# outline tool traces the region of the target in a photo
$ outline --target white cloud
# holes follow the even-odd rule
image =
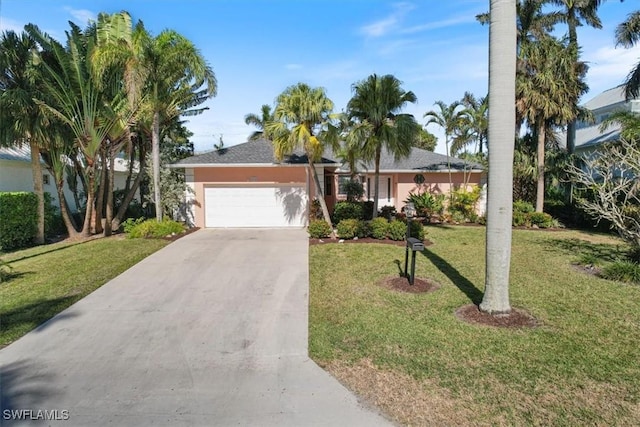
[[[476,22],[474,15],[465,15],[463,16],[455,17],[432,22],[403,29],[401,33],[409,34],[443,28],[454,26],[462,24],[472,23]]]
[[[589,70],[587,76],[587,82],[590,87],[589,95],[585,98],[590,98],[605,90],[616,86],[623,83],[627,75],[640,60],[640,44],[630,49],[616,48],[612,46],[605,46],[584,54],[584,59],[589,63]]]
[[[23,32],[24,28],[24,24],[18,22],[7,18],[4,18],[0,17],[0,31],[13,31],[17,33]]]
[[[70,7],[65,7],[64,10],[68,12],[75,20],[79,21],[78,23],[83,25],[88,23],[90,21],[95,21],[97,14],[89,10],[83,9],[74,9]]]
[[[286,64],[285,67],[288,70],[298,70],[303,68],[304,67],[300,64],[294,63],[288,63],[290,64]]]
[[[361,27],[359,32],[367,37],[374,38],[383,36],[387,34],[398,27],[406,14],[415,7],[410,3],[402,2],[393,4],[393,11],[389,17],[374,22]]]

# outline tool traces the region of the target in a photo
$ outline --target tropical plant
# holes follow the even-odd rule
[[[284,156],[290,154],[297,148],[302,148],[306,155],[310,171],[312,175],[317,199],[321,204],[324,220],[331,226],[331,220],[315,166],[315,162],[319,160],[324,150],[327,145],[334,145],[334,141],[331,137],[330,132],[332,126],[330,114],[333,108],[333,103],[326,95],[325,88],[312,88],[303,82],[289,87],[278,96],[274,116],[274,121],[267,123],[265,130],[271,137],[276,158],[282,160]]]
[[[566,23],[568,27],[568,34],[569,44],[577,50],[579,48],[577,32],[577,27],[582,26],[583,23],[598,29],[602,28],[602,24],[597,14],[598,8],[604,0],[549,0],[553,4],[563,8],[558,15],[559,20]],[[575,118],[568,122],[567,129],[567,151],[572,154],[575,148],[576,125]],[[580,93],[578,96],[571,101],[574,110],[578,111],[578,104]],[[584,78],[587,70],[586,67],[579,67],[581,74],[578,78]]]
[[[483,153],[483,149],[487,142],[488,124],[488,114],[489,102],[487,96],[477,99],[471,92],[466,92],[460,102],[464,107],[463,113],[464,121],[467,122],[473,141],[477,144],[477,153]]]
[[[515,132],[515,109],[516,41],[517,37],[516,24],[516,2],[512,0],[491,0],[490,6],[489,57],[489,96],[492,108],[489,118],[489,127],[488,134],[491,145],[489,160],[486,241],[486,263],[485,290],[479,309],[490,314],[510,313],[511,309],[509,298],[509,274],[511,258],[512,214],[512,187],[514,136]]]
[[[328,237],[332,234],[333,230],[331,226],[327,224],[327,222],[321,219],[312,219],[309,224],[308,228],[308,232],[311,238],[323,238]]]
[[[37,210],[38,214],[37,232],[35,239],[36,244],[44,244],[44,196],[40,149],[47,141],[47,134],[49,123],[49,119],[40,113],[37,105],[33,103],[33,98],[39,96],[40,91],[37,75],[33,66],[33,51],[37,49],[36,41],[25,33],[18,34],[12,31],[2,32],[0,39],[0,146],[18,146],[24,144],[29,145],[31,156],[31,163],[34,191],[38,198]]]
[[[397,220],[392,220],[388,225],[388,235],[389,239],[396,241],[400,241],[405,239],[407,232],[407,225],[403,221]]]
[[[640,114],[630,111],[625,111],[621,110],[613,113],[609,116],[601,123],[600,130],[601,132],[605,132],[612,124],[618,124],[621,126],[620,137],[625,140],[630,141],[640,141]]]
[[[160,238],[169,237],[185,232],[185,227],[180,223],[169,219],[165,219],[160,222],[153,220],[134,221],[125,228],[127,234],[127,238]]]
[[[397,159],[406,157],[410,154],[413,142],[416,140],[420,127],[412,115],[399,112],[409,103],[414,103],[418,100],[412,91],[406,91],[401,87],[402,83],[393,75],[380,76],[373,74],[366,79],[353,84],[353,95],[347,105],[347,114],[354,123],[352,137],[361,141],[361,153],[366,160],[373,160],[375,169],[374,176],[374,204],[373,213],[377,216],[379,188],[380,160],[383,148]]]
[[[437,137],[431,133],[423,127],[421,127],[417,136],[413,143],[413,146],[422,149],[433,152],[437,145]]]
[[[460,126],[462,121],[463,113],[462,105],[458,100],[448,105],[442,101],[438,100],[435,104],[439,107],[439,111],[431,110],[425,113],[424,117],[428,119],[426,125],[435,124],[441,127],[445,134],[445,142],[449,183],[450,200],[453,188],[450,155],[451,155],[450,146],[453,137]]]
[[[616,44],[627,48],[631,48],[640,42],[640,9],[628,15],[627,19],[617,26],[615,36],[616,40]],[[638,97],[640,94],[640,61],[629,73],[625,81],[625,91],[626,99],[630,99]]]
[[[270,105],[263,104],[259,115],[252,113],[246,115],[244,120],[247,125],[252,125],[258,129],[249,136],[249,140],[252,141],[257,140],[263,137],[269,139],[269,135],[265,133],[266,124],[274,120],[274,115]]]
[[[363,209],[363,204],[359,202],[341,201],[335,205],[333,213],[333,220],[336,224],[345,219],[363,219],[364,214]]]
[[[537,137],[537,174],[536,211],[542,212],[544,203],[545,185],[545,150],[547,130],[550,123],[558,125],[564,124],[576,118],[577,114],[572,102],[576,95],[580,96],[587,90],[587,86],[576,72],[577,52],[574,46],[550,37],[544,37],[539,42],[523,44],[520,51],[521,71],[517,77],[517,108],[522,117],[526,118]]]
[[[428,221],[433,215],[440,216],[444,213],[444,205],[445,195],[441,194],[434,194],[424,191],[426,192],[418,193],[410,192],[407,199],[406,198],[405,203],[413,203],[418,215],[425,217]]]
[[[382,217],[376,217],[371,220],[369,224],[370,225],[371,235],[374,239],[378,239],[381,240],[386,238],[388,232],[389,226],[389,222],[386,218]]]

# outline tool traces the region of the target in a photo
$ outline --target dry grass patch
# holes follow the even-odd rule
[[[411,426],[437,425],[442,426],[464,426],[471,425],[473,411],[469,408],[473,405],[469,398],[455,398],[450,391],[437,385],[434,380],[426,380],[419,381],[406,374],[390,370],[385,370],[375,366],[370,359],[363,359],[352,365],[336,359],[323,367],[347,387],[366,400],[380,408],[394,420],[404,425]]]

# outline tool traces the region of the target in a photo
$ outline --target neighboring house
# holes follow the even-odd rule
[[[315,199],[315,191],[306,156],[302,153],[296,153],[286,157],[280,162],[276,161],[271,143],[262,139],[183,159],[170,167],[184,168],[187,182],[192,191],[187,196],[187,203],[191,208],[188,218],[196,227],[300,227],[308,224],[308,201]],[[448,193],[449,181],[446,156],[414,148],[408,158],[397,161],[387,153],[383,152],[380,168],[379,206],[395,206],[399,212],[403,205],[410,191],[428,191],[436,193]],[[349,178],[349,172],[329,149],[316,165],[320,183],[330,212],[336,202],[346,198],[341,184]],[[480,165],[466,162],[467,174],[463,173],[465,161],[451,157],[453,187],[460,187],[466,181],[471,185],[483,184],[484,175]],[[374,165],[367,165],[367,170],[359,173],[365,189],[365,199],[373,198]]]
[[[620,138],[620,134],[621,128],[619,124],[612,124],[604,131],[599,130],[603,121],[616,111],[630,111],[640,114],[640,99],[625,101],[624,85],[621,85],[605,91],[595,97],[584,104],[584,107],[592,112],[595,120],[594,123],[577,122],[576,129],[575,154],[580,155],[588,155],[596,151],[599,145],[606,142],[614,141]],[[560,140],[566,144],[566,133],[560,135]]]
[[[16,192],[20,191],[33,192],[33,178],[31,165],[30,150],[26,144],[18,148],[0,148],[0,192]],[[58,198],[54,178],[46,168],[44,162],[42,162],[43,184],[44,191],[50,194],[54,206],[59,206]],[[122,189],[125,187],[126,177],[128,173],[127,162],[122,159],[117,159],[116,162],[114,189]],[[64,187],[64,191],[66,200],[71,211],[76,211],[73,194],[65,178]],[[81,189],[81,183],[78,184]]]

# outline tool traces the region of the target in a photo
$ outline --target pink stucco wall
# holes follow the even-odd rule
[[[414,183],[415,172],[410,174],[394,174],[394,181],[397,182],[395,200],[396,209],[400,211],[410,192],[423,192],[427,191],[436,194],[449,194],[450,186],[448,173],[425,173],[421,174],[425,177],[425,182],[420,185]],[[454,189],[462,187],[465,182],[465,178],[464,173],[451,173],[451,179]],[[481,173],[474,173],[466,176],[469,189],[480,184],[482,175]]]
[[[204,201],[204,187],[211,184],[267,183],[296,183],[306,185],[307,181],[306,167],[302,166],[298,167],[283,167],[206,167],[194,168],[194,185],[195,197],[194,214],[195,226],[203,228],[205,224],[203,203]]]

